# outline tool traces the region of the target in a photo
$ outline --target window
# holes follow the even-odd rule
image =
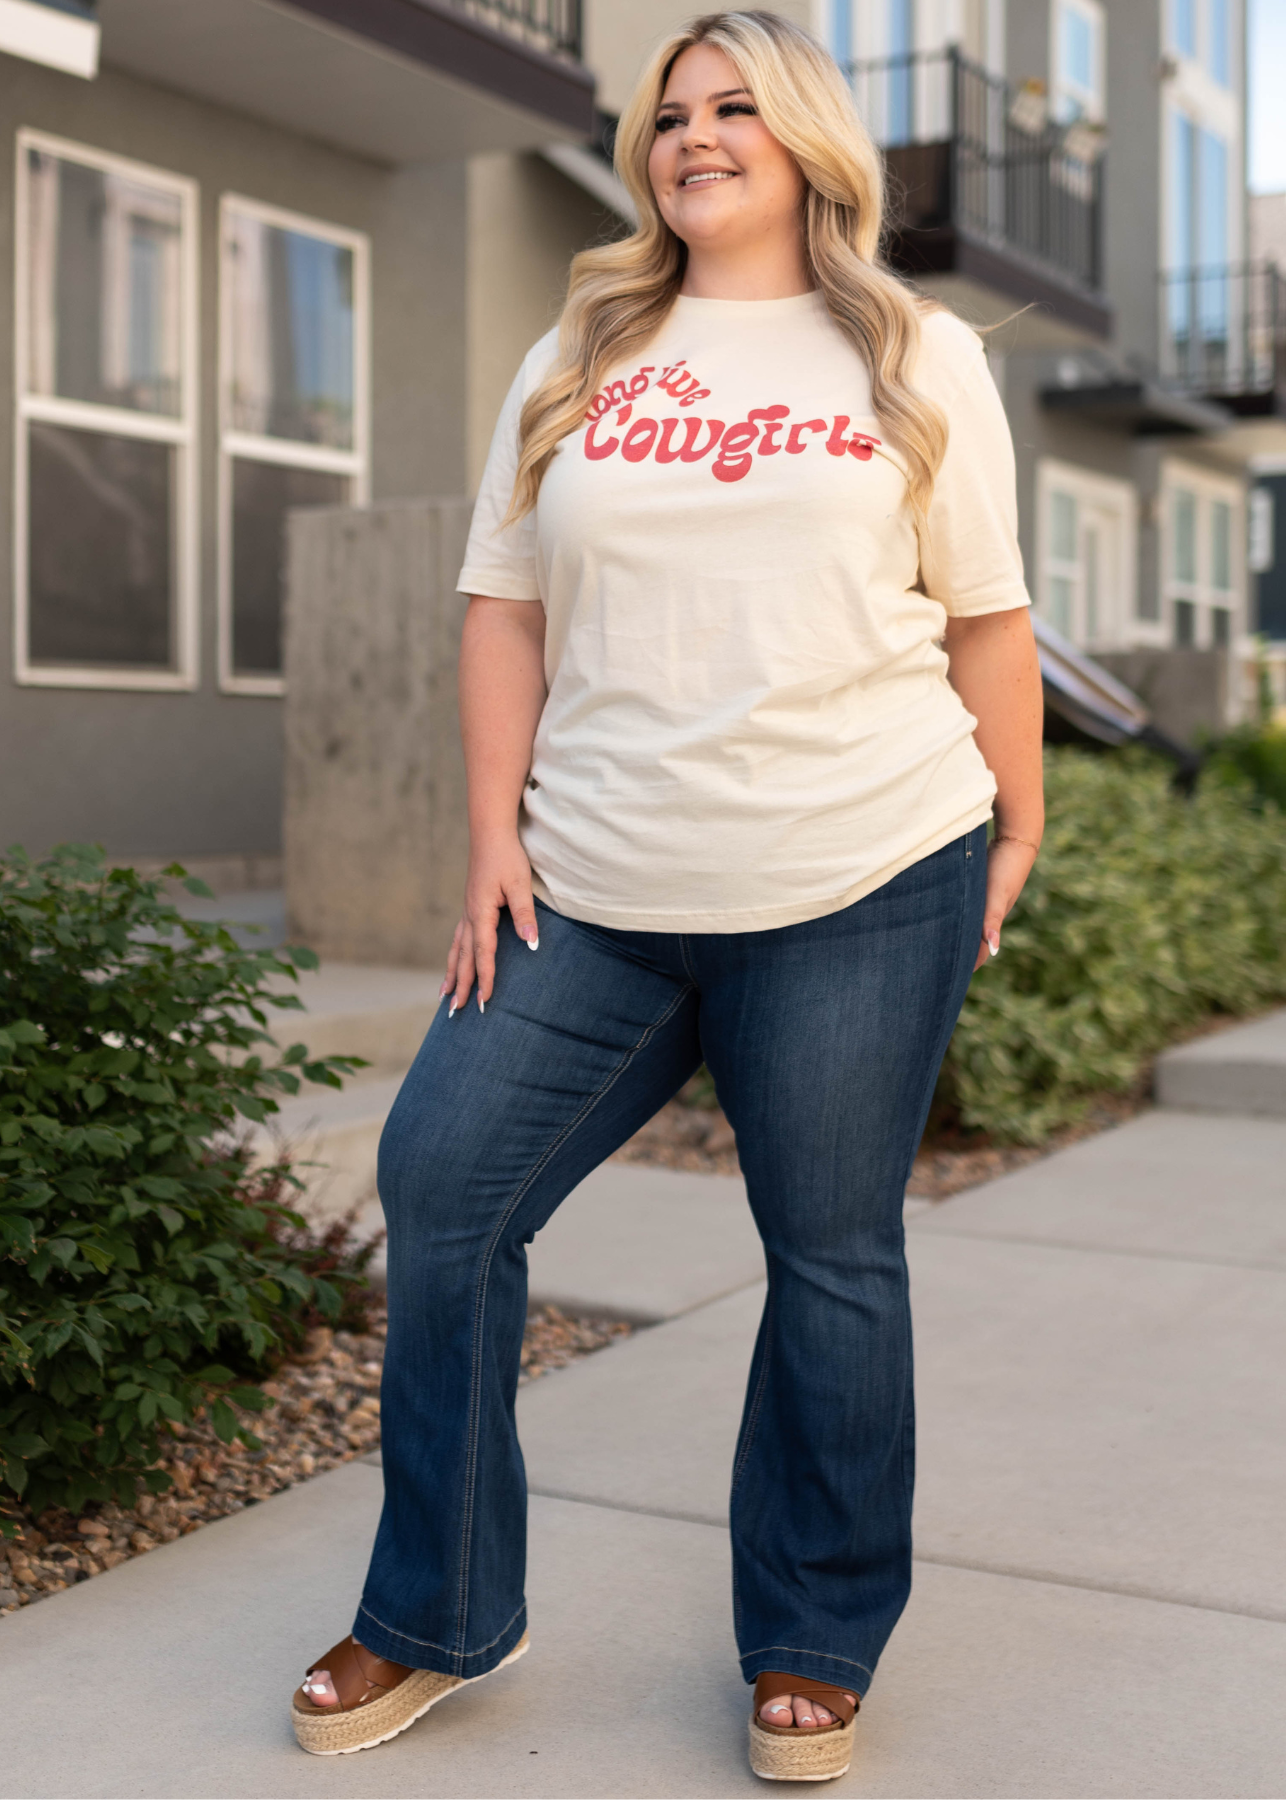
[[[1078,119],[1099,123],[1104,117],[1103,50],[1104,21],[1102,9],[1096,0],[1056,0],[1054,32],[1053,111],[1058,123],[1069,124]]]
[[[1211,502],[1211,529],[1212,544],[1211,559],[1211,587],[1218,592],[1227,594],[1232,588],[1232,509],[1228,501],[1216,500]]]
[[[1170,0],[1170,45],[1176,54],[1190,58],[1196,56],[1196,0]]]
[[[1198,126],[1184,113],[1176,109],[1172,115],[1168,236],[1170,269],[1186,277],[1166,283],[1168,326],[1179,369],[1188,376],[1215,386],[1225,373],[1228,360],[1231,304],[1229,262],[1229,153],[1224,138]]]
[[[196,187],[189,181],[34,132],[17,135],[17,441],[15,493],[15,672],[23,684],[190,689],[196,682]]]
[[[1200,60],[1214,81],[1225,87],[1230,86],[1231,66],[1231,11],[1228,0],[1173,0],[1169,0],[1169,48],[1178,56],[1191,60]]]
[[[280,694],[282,670],[281,635],[286,516],[293,507],[362,503],[368,496],[367,241],[363,236],[229,195],[221,207],[220,683],[228,692]]]
[[[830,0],[829,10],[830,36],[830,48],[835,61],[843,66],[853,60],[852,22],[852,0]]]
[[[1266,486],[1257,486],[1251,489],[1248,499],[1248,568],[1256,574],[1271,572],[1275,566],[1274,499],[1273,490]]]
[[[1163,594],[1170,608],[1173,641],[1178,647],[1231,647],[1246,613],[1244,559],[1238,539],[1241,525],[1242,494],[1239,483],[1187,464],[1170,463],[1164,477]]]
[[[1196,516],[1197,504],[1195,495],[1186,489],[1175,490],[1172,503],[1173,531],[1173,551],[1172,570],[1175,581],[1195,586],[1197,579],[1196,552]]]
[[[888,15],[888,50],[891,58],[903,59],[892,66],[889,73],[889,125],[887,141],[891,146],[910,142],[914,134],[914,90],[915,66],[911,59],[915,46],[915,16],[914,0],[886,0]]]
[[[1104,648],[1127,645],[1133,609],[1137,496],[1132,485],[1077,466],[1044,459],[1038,469],[1039,608],[1054,628],[1078,646]]]
[[[1211,76],[1220,86],[1230,87],[1231,66],[1230,23],[1228,0],[1209,0],[1208,22],[1207,65]]]

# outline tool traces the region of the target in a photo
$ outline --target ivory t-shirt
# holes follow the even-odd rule
[[[947,618],[1028,606],[1017,539],[1014,456],[1007,422],[977,336],[947,312],[926,316],[914,383],[946,412],[950,435],[921,546],[905,496],[904,460],[880,435],[865,367],[815,293],[765,303],[679,298],[652,343],[611,373],[582,426],[562,441],[546,472],[534,514],[502,531],[516,469],[519,409],[556,357],[553,331],[530,351],[503,407],[487,462],[458,587],[468,594],[544,603],[547,690],[519,827],[541,897],[566,916],[612,927],[677,932],[731,932],[785,926],[841,909],[989,817],[996,784],[971,736],[974,722],[949,684],[942,640]]]

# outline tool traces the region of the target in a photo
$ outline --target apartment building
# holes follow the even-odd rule
[[[61,839],[97,840],[131,858],[241,859],[245,881],[266,877],[281,847],[282,523],[290,507],[468,492],[499,363],[492,337],[502,296],[516,290],[543,331],[570,254],[603,228],[603,206],[537,152],[581,153],[595,132],[594,80],[583,60],[576,0],[460,0],[5,0],[0,10],[0,339],[16,348],[0,361],[0,399],[13,424],[0,438],[0,535],[14,550],[0,565],[0,840],[40,850]]]
[[[570,255],[627,222],[630,205],[601,148],[652,41],[696,8],[663,0],[3,0],[0,20],[0,292],[0,332],[16,351],[1,363],[0,519],[14,552],[0,568],[0,641],[8,645],[0,718],[0,838],[39,848],[66,837],[102,840],[115,855],[271,863],[280,850],[282,522],[292,507],[474,491],[502,396],[522,355],[555,315]],[[1279,279],[1248,257],[1244,178],[1244,0],[783,0],[778,9],[817,30],[851,71],[856,100],[885,150],[899,205],[889,253],[912,278],[982,325],[1018,442],[1022,541],[1036,603],[1051,625],[1144,685],[1168,659],[1237,669],[1251,653],[1246,535],[1248,470],[1286,456],[1278,387],[1283,309]],[[1232,680],[1218,705],[1235,712],[1242,684]]]
[[[1258,625],[1247,553],[1248,489],[1255,472],[1286,456],[1285,392],[1286,286],[1270,260],[1250,256],[1245,175],[1246,56],[1244,0],[831,0],[819,19],[838,58],[852,65],[854,91],[905,195],[893,256],[915,279],[982,323],[1031,298],[1038,303],[989,339],[1018,451],[1022,542],[1034,599],[1045,620],[1168,706],[1183,692],[1188,719],[1234,717],[1248,700]]]

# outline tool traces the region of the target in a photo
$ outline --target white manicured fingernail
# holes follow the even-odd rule
[[[478,1002],[478,1006],[480,1013],[485,1013],[485,1003],[479,995]]]
[[[539,944],[539,940],[538,935],[527,940],[528,948],[533,951],[537,951]]]
[[[449,1019],[453,1017],[458,1007],[458,1000],[453,999],[449,1010],[448,1017]]]

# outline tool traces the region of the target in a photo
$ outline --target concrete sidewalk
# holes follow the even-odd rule
[[[910,1218],[920,1432],[916,1589],[859,1719],[857,1757],[837,1796],[1282,1796],[1286,1782],[1286,1572],[1281,1553],[1286,1440],[1286,1120],[1155,1113]],[[542,1287],[589,1304],[635,1297],[635,1314],[668,1321],[521,1391],[520,1424],[532,1490],[529,1585],[534,1650],[522,1663],[450,1700],[402,1738],[365,1756],[308,1760],[293,1747],[284,1705],[308,1658],[343,1632],[351,1617],[381,1496],[378,1467],[355,1463],[0,1622],[0,1794],[11,1796],[742,1796],[764,1791],[744,1762],[746,1694],[731,1639],[725,1511],[729,1462],[763,1282],[736,1185],[620,1168],[579,1191],[532,1259]],[[85,1670],[108,1671],[98,1696],[66,1697]],[[685,1226],[700,1218],[700,1255],[687,1256]]]

